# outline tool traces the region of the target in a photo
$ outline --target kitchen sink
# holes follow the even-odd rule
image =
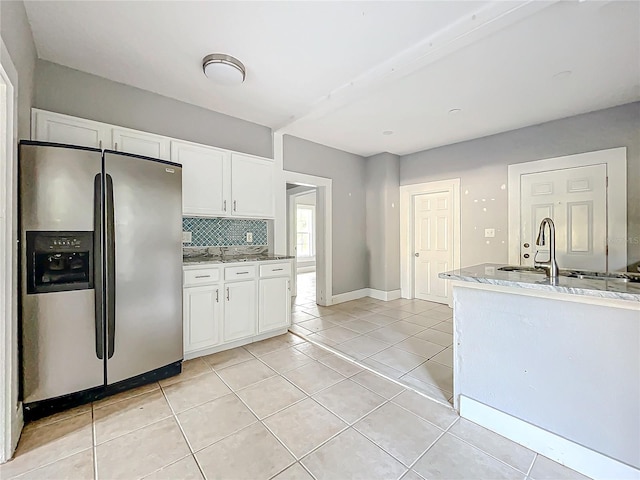
[[[537,268],[525,266],[506,266],[498,268],[498,270],[503,271],[511,272],[532,273],[545,273],[545,270],[541,268]]]
[[[600,272],[573,270],[565,270],[561,269],[558,274],[565,277],[581,279],[613,281],[635,283],[640,283],[640,275],[629,273],[616,273]],[[534,273],[545,274],[545,269],[537,268],[526,266],[505,266],[497,269],[501,271],[525,273]]]

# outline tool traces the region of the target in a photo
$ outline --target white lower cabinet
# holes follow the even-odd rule
[[[218,345],[221,341],[220,335],[221,313],[220,307],[221,285],[208,285],[206,286],[189,287],[184,289],[183,298],[184,344],[184,348],[185,352],[189,352]]]
[[[259,309],[258,332],[261,333],[280,328],[284,328],[290,326],[290,311],[291,307],[290,294],[290,281],[289,277],[281,277],[277,278],[268,278],[259,280]]]
[[[290,261],[283,262],[247,262],[216,265],[186,266],[184,270],[183,307],[184,335],[184,353],[186,359],[209,354],[255,341],[261,340],[283,332],[290,325],[291,309],[291,298],[290,285],[292,266]]]
[[[256,304],[256,282],[253,280],[239,282],[225,283],[224,288],[225,301],[224,305],[223,340],[227,342],[240,339],[251,336],[256,334],[257,313]]]

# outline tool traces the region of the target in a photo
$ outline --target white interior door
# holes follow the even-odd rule
[[[413,196],[414,210],[414,296],[419,299],[442,303],[449,303],[449,282],[438,278],[438,274],[453,268],[453,222],[452,191],[439,192],[417,195]]]
[[[535,244],[540,223],[543,218],[548,217],[554,221],[556,228],[556,254],[559,267],[563,268],[602,271],[607,271],[607,168],[605,164],[557,170],[531,174],[521,175],[521,238],[520,254],[521,265],[533,265],[536,250],[540,251],[539,260],[548,260],[548,245],[539,247]]]

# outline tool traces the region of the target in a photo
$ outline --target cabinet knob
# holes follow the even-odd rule
[[[524,248],[529,248],[530,246],[530,244],[528,243],[524,243]]]
[[[531,256],[527,253],[522,256],[527,259]]]
[[[420,256],[419,252],[418,252],[414,253],[415,258],[416,257],[419,257]]]

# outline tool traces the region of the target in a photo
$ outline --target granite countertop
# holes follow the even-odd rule
[[[439,278],[467,282],[532,289],[562,293],[633,301],[640,302],[640,283],[611,279],[575,278],[564,276],[570,271],[561,269],[561,273],[556,283],[551,283],[549,278],[543,272],[533,271],[503,271],[498,268],[509,266],[498,264],[481,264],[439,274]],[[628,277],[640,280],[640,276],[624,273]]]
[[[212,264],[220,264],[244,262],[255,262],[268,261],[293,259],[293,256],[275,255],[232,255],[228,256],[212,255],[198,255],[196,256],[187,256],[183,257],[183,265]]]

